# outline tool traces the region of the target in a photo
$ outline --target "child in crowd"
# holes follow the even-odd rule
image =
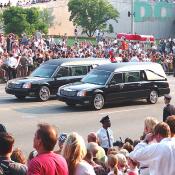
[[[138,165],[137,162],[133,161],[132,159],[128,158],[127,161],[128,159],[128,163],[129,169],[127,171],[127,175],[139,175],[137,165]]]
[[[11,160],[12,160],[18,163],[25,164],[26,164],[26,158],[24,154],[21,150],[22,149],[17,148],[15,149],[14,149],[11,156]]]
[[[107,166],[109,167],[110,171],[108,174],[109,175],[122,175],[122,174],[118,169],[118,159],[116,155],[110,154],[109,156],[108,154]]]

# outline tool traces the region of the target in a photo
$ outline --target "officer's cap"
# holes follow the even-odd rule
[[[109,122],[110,120],[109,116],[108,115],[103,117],[102,118],[100,121],[102,123]]]

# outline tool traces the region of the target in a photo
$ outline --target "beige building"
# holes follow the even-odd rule
[[[73,23],[69,21],[70,12],[69,14],[68,9],[68,8],[67,4],[69,0],[59,0],[53,1],[46,3],[41,3],[31,6],[37,6],[42,9],[45,8],[47,8],[50,12],[51,10],[53,17],[54,15],[54,24],[49,30],[49,35],[64,35],[65,33],[69,36],[73,36],[74,34],[74,28]]]

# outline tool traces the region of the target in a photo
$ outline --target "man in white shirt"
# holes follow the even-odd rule
[[[7,61],[8,71],[8,73],[9,79],[16,78],[17,70],[18,63],[17,59],[12,55],[14,54],[10,54],[10,56]]]
[[[144,141],[140,143],[135,147],[134,151],[131,152],[129,156],[131,159],[149,167],[149,171],[150,175],[173,175],[175,174],[175,170],[174,166],[175,162],[175,141],[172,141],[174,140],[170,138],[171,131],[170,133],[170,128],[166,123],[162,122],[160,122],[155,126],[154,131],[154,136],[153,134],[149,134],[146,136]],[[158,143],[147,144],[149,143],[154,139],[155,139]]]
[[[112,147],[113,147],[114,137],[113,139],[113,134],[112,130],[108,129],[111,127],[111,123],[108,115],[104,117],[99,121],[102,123],[102,128],[100,128],[97,132],[97,136],[99,140],[99,144],[105,151],[107,155],[107,153],[108,149]]]

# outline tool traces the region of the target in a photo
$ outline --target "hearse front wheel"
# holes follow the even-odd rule
[[[92,105],[95,110],[99,110],[103,108],[104,104],[104,96],[101,94],[96,94],[94,97],[92,104]]]
[[[157,91],[153,90],[150,92],[150,94],[147,100],[148,103],[155,104],[158,100],[158,95]]]
[[[50,95],[50,91],[48,87],[46,86],[42,86],[39,91],[38,96],[38,97],[40,101],[47,101],[49,99]]]

